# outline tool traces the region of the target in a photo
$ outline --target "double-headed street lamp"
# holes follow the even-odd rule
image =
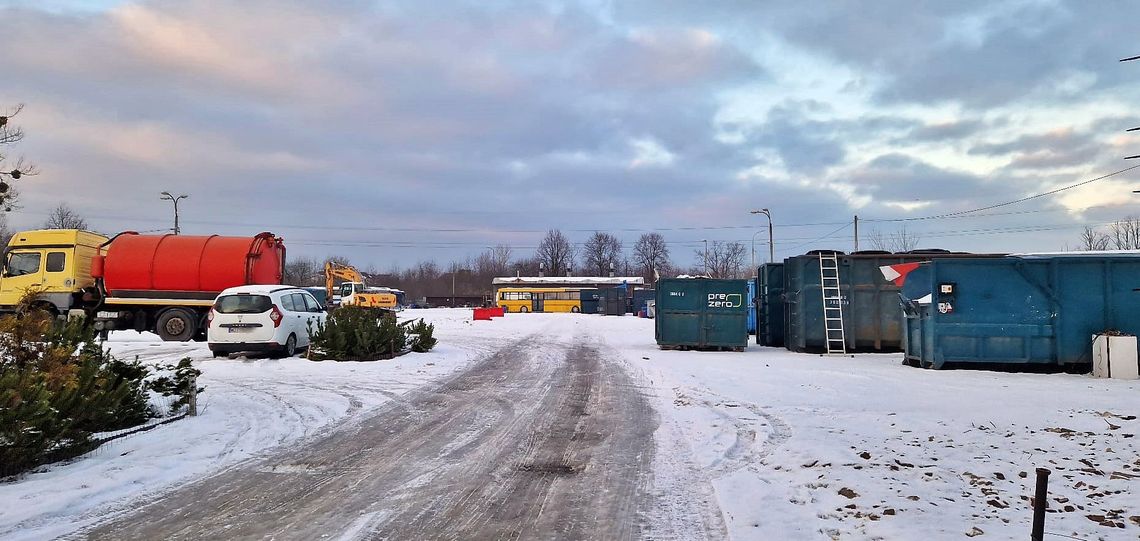
[[[772,220],[770,212],[768,208],[762,208],[764,209],[750,211],[750,214],[762,214],[766,216],[768,220],[769,244],[769,263],[774,262],[774,250],[773,235]],[[753,237],[753,267],[756,267],[754,255],[755,249],[754,251],[755,234]]]
[[[174,235],[180,234],[178,205],[178,201],[190,197],[185,194],[183,194],[176,196],[167,191],[160,192],[160,200],[169,200],[173,202],[174,210],[174,230],[173,228]]]

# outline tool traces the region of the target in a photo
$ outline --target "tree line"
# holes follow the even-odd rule
[[[597,231],[578,246],[559,230],[554,229],[547,232],[532,253],[521,254],[513,246],[502,244],[492,247],[476,255],[442,265],[432,260],[422,261],[405,268],[394,267],[383,271],[372,267],[359,268],[369,284],[393,287],[406,291],[409,300],[430,296],[451,296],[453,285],[456,296],[475,296],[489,294],[493,278],[512,276],[611,276],[642,277],[649,285],[659,278],[682,274],[705,275],[716,278],[742,278],[752,275],[746,263],[746,247],[740,242],[709,242],[707,255],[703,247],[694,251],[697,265],[684,268],[673,263],[669,244],[659,232],[644,233],[629,247],[612,233]],[[298,285],[323,285],[323,264],[328,261],[351,264],[348,258],[332,256],[323,260],[304,257],[291,257],[286,266],[286,282]]]

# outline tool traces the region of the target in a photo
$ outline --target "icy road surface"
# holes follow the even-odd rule
[[[648,487],[656,422],[647,401],[628,376],[584,335],[557,337],[557,328],[503,343],[500,350],[440,386],[410,392],[363,421],[322,439],[179,490],[134,515],[104,525],[88,534],[95,539],[341,538],[446,539],[641,539],[645,534],[639,518],[649,504]]]

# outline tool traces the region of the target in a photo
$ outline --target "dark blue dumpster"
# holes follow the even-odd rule
[[[633,291],[632,302],[632,307],[631,312],[637,314],[639,311],[646,310],[646,302],[655,299],[655,289],[636,289]]]
[[[596,289],[583,289],[579,291],[581,306],[580,313],[593,314],[598,313],[599,300],[603,295],[602,290]]]
[[[784,347],[784,329],[785,323],[784,316],[785,306],[783,297],[784,293],[784,263],[768,263],[759,267],[756,281],[756,304],[755,315],[757,322],[757,333],[756,338],[757,344],[773,347]]]
[[[747,329],[749,334],[756,334],[757,330],[757,316],[755,308],[757,306],[756,301],[756,280],[749,280],[748,285],[747,306],[749,306],[747,324]]]
[[[993,259],[935,259],[907,275],[901,295],[906,316],[905,358],[908,363],[936,369],[954,363],[1077,365],[1091,363],[1092,335],[1110,330],[1140,335],[1140,257],[1134,254],[1080,255],[1011,256]]]

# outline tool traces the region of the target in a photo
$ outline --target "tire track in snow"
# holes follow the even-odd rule
[[[175,492],[134,515],[86,532],[92,538],[168,538],[249,537],[309,538],[342,534],[349,538],[519,539],[536,537],[633,539],[642,536],[656,422],[651,408],[623,370],[581,339],[537,335],[511,344],[440,385],[407,393],[404,398],[381,407],[374,416],[290,451],[249,464]]]

